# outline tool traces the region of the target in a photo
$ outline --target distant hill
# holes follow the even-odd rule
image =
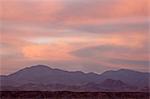
[[[55,84],[50,84],[46,85],[40,84],[33,84],[31,83],[15,87],[9,86],[4,86],[0,87],[3,88],[0,90],[11,91],[23,91],[21,90],[26,91],[67,91],[82,92],[123,92],[121,91],[126,92],[135,92],[142,91],[143,93],[143,90],[140,90],[136,87],[130,86],[126,84],[121,81],[114,80],[110,79],[108,79],[103,82],[99,84],[94,83],[90,83],[83,85],[71,85]]]
[[[117,71],[107,71],[101,74],[101,79],[109,79],[120,80],[131,85],[145,87],[145,86],[149,86],[150,82],[149,83],[150,77],[150,73],[147,73],[135,71],[127,69],[121,69]]]
[[[48,90],[54,90],[59,91],[63,90],[80,91],[113,91],[138,91],[142,90],[147,91],[149,88],[149,83],[150,73],[147,73],[130,70],[125,69],[121,69],[117,71],[107,71],[101,74],[91,73],[85,73],[80,71],[72,72],[62,70],[58,69],[54,69],[44,65],[35,65],[37,66],[33,66],[22,69],[12,74],[5,76],[0,76],[1,84],[2,88],[1,90]]]

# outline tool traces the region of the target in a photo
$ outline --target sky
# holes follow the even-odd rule
[[[108,70],[116,70],[121,68],[147,72],[149,69],[149,62],[150,56],[149,49],[150,43],[149,36],[149,25],[150,21],[149,16],[150,12],[148,9],[149,0],[0,0],[0,57],[0,74],[9,74],[26,67],[39,64],[43,64],[48,65],[52,68],[57,68],[70,71],[77,71],[90,72],[101,73]]]

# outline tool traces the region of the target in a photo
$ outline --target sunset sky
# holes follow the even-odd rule
[[[71,71],[75,71],[92,72],[101,73],[107,70],[114,70],[122,68],[131,69],[141,71],[148,71],[149,61],[149,48],[150,44],[149,39],[149,23],[150,23],[148,7],[149,0],[0,0],[0,40],[0,68],[1,66],[0,74],[7,74],[12,73],[27,66],[30,66],[38,64],[44,64],[48,65],[53,68],[57,68]]]

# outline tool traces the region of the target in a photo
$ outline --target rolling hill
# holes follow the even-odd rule
[[[115,71],[107,71],[101,74],[91,73],[86,73],[79,71],[71,72],[58,69],[54,69],[44,65],[35,65],[37,66],[33,66],[22,69],[14,73],[13,74],[0,76],[1,83],[2,89],[0,90],[49,90],[53,91],[54,90],[59,91],[63,90],[76,91],[141,91],[142,89],[142,92],[145,88],[149,89],[149,83],[150,73],[147,73],[130,70],[126,69],[122,69]]]

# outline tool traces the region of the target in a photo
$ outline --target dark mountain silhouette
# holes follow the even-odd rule
[[[123,82],[124,81],[118,80],[107,79],[105,80],[100,84],[101,88],[105,89],[106,90],[107,88],[107,91],[138,91],[137,87],[136,86],[132,86]]]
[[[25,68],[12,74],[5,76],[7,75],[0,76],[1,84],[1,85],[3,89],[20,90],[54,90],[59,91],[63,90],[78,91],[123,91],[138,91],[142,89],[143,90],[148,90],[149,88],[148,83],[149,85],[149,81],[150,74],[148,73],[134,71],[125,69],[121,69],[117,71],[107,71],[101,74],[91,73],[86,73],[78,71],[72,72],[62,70],[58,69],[53,69],[47,66],[43,65],[35,65],[37,66],[33,66]]]
[[[83,92],[138,92],[138,91],[142,92],[146,92],[146,90],[141,89],[140,91],[137,87],[131,86],[130,86],[126,84],[121,81],[109,79],[108,79],[99,84],[93,83],[88,83],[84,85],[71,85],[55,84],[50,84],[46,85],[40,84],[34,84],[30,83],[15,87],[9,86],[3,86],[2,85],[1,90],[10,91],[66,91]]]
[[[145,86],[149,86],[150,73],[147,73],[135,71],[127,69],[121,69],[117,71],[107,71],[101,74],[101,79],[107,79],[120,80],[126,83],[131,85],[144,87]]]
[[[82,89],[86,89],[87,91],[91,90],[92,91],[101,91],[108,92],[106,91],[111,92],[112,91],[113,92],[117,91],[115,92],[122,92],[120,91],[126,92],[124,91],[128,92],[135,91],[141,91],[136,88],[138,87],[132,86],[131,86],[119,80],[105,79],[107,80],[105,80],[99,84],[93,83],[89,83],[81,87],[85,87]]]
[[[59,69],[54,69],[50,68],[47,66],[42,65],[38,65],[36,66],[28,67],[21,70],[15,73],[9,75],[5,77],[2,77],[1,82],[2,80],[2,84],[11,85],[21,85],[29,83],[38,84],[58,84],[56,83],[67,85],[76,85],[85,84],[85,83],[94,81],[99,78],[99,75],[91,73],[87,73],[87,74],[84,73],[79,71],[73,72],[64,71]]]

